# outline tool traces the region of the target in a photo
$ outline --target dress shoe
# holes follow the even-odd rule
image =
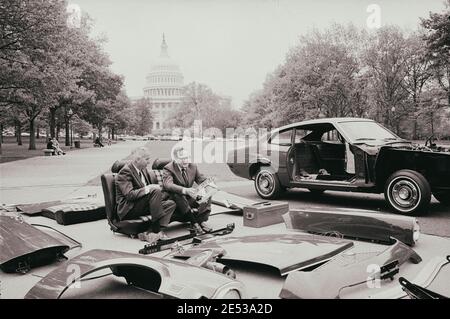
[[[163,240],[167,240],[171,238],[168,236],[167,235],[165,232],[161,231],[158,233],[160,235],[160,239]]]
[[[196,223],[192,225],[192,230],[196,233],[194,234],[198,235],[204,234],[204,231],[202,227],[197,223]]]
[[[200,227],[202,228],[204,232],[208,233],[212,231],[213,230],[211,226],[210,228],[210,226],[205,223],[207,222],[202,222],[201,224],[200,222]]]
[[[138,234],[138,238],[142,241],[145,241],[149,243],[154,243],[161,239],[161,237],[160,233],[146,232]]]

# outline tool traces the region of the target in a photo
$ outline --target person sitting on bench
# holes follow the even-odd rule
[[[177,206],[177,213],[181,215],[184,220],[191,223],[194,231],[199,234],[212,231],[212,228],[206,224],[211,211],[211,199],[204,203],[200,204],[196,201],[197,197],[197,192],[193,186],[194,182],[200,184],[208,178],[200,173],[196,165],[190,162],[190,156],[183,146],[177,146],[172,153],[172,161],[163,168],[163,188],[168,191],[175,202]]]
[[[55,149],[53,145],[52,140],[51,138],[48,138],[48,140],[46,148],[49,150],[53,150],[53,153],[52,151],[51,155],[55,155]]]
[[[103,142],[102,144],[101,139],[99,136],[95,139],[94,144],[94,146],[103,147],[104,147]]]
[[[176,206],[174,201],[170,200],[168,194],[162,190],[160,185],[150,183],[150,177],[147,168],[150,157],[149,151],[142,147],[135,150],[132,154],[132,159],[130,163],[125,165],[119,172],[116,178],[116,192],[117,212],[120,220],[138,219],[142,216],[148,216],[150,213],[152,223],[151,227],[148,231],[138,234],[139,239],[153,243],[160,239],[168,239],[167,235],[162,230],[168,226]]]
[[[50,139],[48,143],[47,144],[47,149],[53,149],[54,151],[54,155],[64,155],[66,154],[60,147],[58,140],[54,137],[55,138]]]

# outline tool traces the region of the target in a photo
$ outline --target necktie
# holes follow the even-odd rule
[[[184,180],[184,182],[187,187],[188,184],[188,179],[187,175],[186,170],[185,168],[182,168],[182,176]]]
[[[139,175],[141,180],[145,187],[147,184],[145,178],[142,172],[143,171],[139,171]]]

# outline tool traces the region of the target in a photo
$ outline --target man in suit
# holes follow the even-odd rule
[[[211,211],[211,199],[204,203],[200,204],[196,201],[197,197],[197,191],[193,188],[194,182],[199,185],[208,178],[200,173],[196,165],[190,162],[190,158],[189,154],[183,146],[177,146],[172,153],[172,161],[163,168],[163,188],[170,193],[171,197],[175,202],[177,207],[175,213],[179,215],[178,219],[183,221],[190,222],[193,228],[197,233],[209,232],[213,229],[206,224]]]
[[[120,220],[124,220],[144,218],[150,214],[152,222],[151,230],[137,235],[141,240],[145,240],[149,242],[154,242],[160,239],[166,239],[168,238],[162,230],[169,224],[172,215],[176,207],[174,201],[170,200],[168,194],[161,189],[160,185],[156,184],[152,184],[152,179],[147,169],[150,158],[149,151],[145,148],[138,148],[132,154],[132,159],[130,163],[125,165],[119,172],[116,178],[116,194],[117,210]]]

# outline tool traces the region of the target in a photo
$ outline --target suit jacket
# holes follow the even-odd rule
[[[188,178],[188,183],[185,183],[180,169],[178,165],[173,161],[164,167],[163,172],[163,187],[165,191],[181,194],[184,187],[189,188],[193,186],[194,182],[200,184],[208,178],[199,172],[197,165],[190,163],[186,170],[186,174]]]
[[[145,196],[145,186],[142,182],[141,178],[139,177],[139,173],[134,166],[129,163],[124,166],[119,172],[115,180],[116,189],[116,193],[117,213],[120,219],[123,219],[129,211],[133,208],[136,201]],[[151,184],[157,184],[157,180],[156,176],[152,176],[153,172],[149,173],[148,169],[144,169],[143,172],[144,177],[148,185]]]

